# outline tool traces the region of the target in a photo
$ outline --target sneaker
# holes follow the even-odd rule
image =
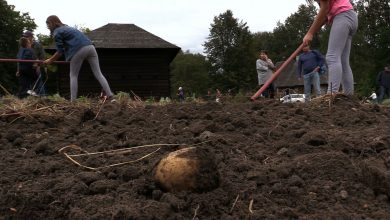
[[[108,98],[107,96],[107,101],[110,101],[112,103],[117,103],[117,100],[113,97],[115,96],[109,96]]]
[[[28,90],[27,93],[28,94],[32,96],[38,96],[35,91],[32,90]]]

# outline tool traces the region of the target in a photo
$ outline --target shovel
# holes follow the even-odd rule
[[[41,74],[40,74],[37,79],[35,83],[34,84],[33,88],[31,90],[27,90],[27,94],[31,95],[32,96],[38,96],[38,94],[34,91],[36,87],[38,82],[41,78]]]
[[[0,58],[0,62],[15,62],[32,63],[42,63],[45,61],[41,60],[28,60],[16,59]],[[34,90],[36,86],[38,81],[41,78],[38,78],[33,87],[32,90],[28,90],[27,93],[28,94],[34,96],[38,96]],[[67,61],[54,61],[53,64],[69,64],[69,62]],[[43,83],[42,87],[44,85]],[[46,81],[45,82],[46,84]]]

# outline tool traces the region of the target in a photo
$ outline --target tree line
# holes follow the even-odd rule
[[[272,32],[261,32],[251,33],[246,23],[234,17],[233,12],[229,10],[215,17],[211,26],[209,35],[204,45],[204,55],[187,52],[180,53],[172,63],[172,95],[177,87],[182,86],[191,94],[206,94],[210,90],[218,89],[225,92],[232,90],[236,93],[244,93],[257,91],[257,78],[255,63],[260,50],[267,50],[271,59],[275,62],[287,59],[290,55],[301,43],[303,38],[317,14],[318,7],[311,5],[301,4],[295,13],[291,14],[284,22],[279,22]],[[364,97],[376,88],[375,79],[378,72],[383,70],[384,66],[390,62],[390,0],[377,1],[367,0],[355,0],[353,2],[359,18],[359,29],[353,40],[350,60],[356,85],[356,93]],[[314,38],[311,47],[326,54],[329,33],[331,27],[325,26]]]
[[[231,91],[235,93],[242,93],[253,92],[257,90],[257,78],[255,64],[260,50],[267,50],[271,59],[275,62],[285,60],[300,44],[302,39],[315,17],[318,8],[312,5],[301,4],[295,13],[291,14],[284,22],[279,22],[273,31],[251,33],[246,22],[234,17],[233,11],[229,10],[214,17],[210,27],[210,32],[204,44],[204,54],[195,54],[188,51],[181,51],[171,64],[171,92],[174,97],[180,86],[184,87],[187,94],[205,95],[208,91],[218,89],[224,92]],[[376,74],[383,69],[384,64],[390,63],[390,0],[373,1],[369,0],[353,0],[354,5],[359,17],[359,29],[353,41],[351,53],[351,66],[353,70],[356,84],[356,92],[361,95],[367,95],[375,86]],[[0,0],[0,58],[10,58],[15,57],[18,50],[18,40],[23,30],[34,30],[37,26],[28,13],[21,13],[15,10],[14,6],[10,5],[4,0]],[[16,63],[0,63],[0,84],[4,85],[11,91],[16,91],[17,85],[17,80],[15,76]],[[328,36],[330,31],[328,27],[324,27],[315,37],[311,47],[317,49],[326,54]],[[39,41],[44,45],[49,45],[51,41],[50,36],[38,35]],[[0,90],[0,95],[5,93]]]

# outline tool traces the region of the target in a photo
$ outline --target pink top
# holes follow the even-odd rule
[[[337,15],[343,12],[353,9],[353,7],[349,0],[329,0],[330,2],[330,9],[327,15],[328,22],[331,23],[336,15]]]

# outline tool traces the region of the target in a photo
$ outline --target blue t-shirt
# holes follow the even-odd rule
[[[71,60],[71,59],[75,54],[78,50],[85,46],[90,45],[92,45],[92,41],[85,35],[80,31],[75,28],[70,27],[66,25],[58,27],[54,30],[53,34],[56,46],[57,51],[62,54],[64,54],[67,61]]]

